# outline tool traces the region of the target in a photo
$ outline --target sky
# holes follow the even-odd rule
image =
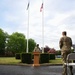
[[[43,1],[43,11],[44,11],[43,15],[43,19],[44,33],[44,46],[46,46],[46,45],[50,47],[51,48],[55,48],[57,50],[61,49],[59,47],[59,41],[61,36],[62,38],[62,31],[67,31],[67,35],[72,38],[73,44],[75,44],[75,0],[34,0],[30,0],[29,11],[29,38],[31,38],[35,40],[35,42],[39,44],[41,48],[43,46],[42,29],[42,12],[40,12],[40,10],[42,2]],[[0,0],[0,28],[6,32],[11,35],[12,33],[17,32],[23,33],[26,37],[27,38],[28,16],[28,9],[27,11],[28,0]]]

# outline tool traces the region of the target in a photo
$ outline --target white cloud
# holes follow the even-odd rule
[[[19,20],[19,18],[18,17],[13,15],[14,14],[7,13],[4,15],[5,21],[10,22],[14,22]]]

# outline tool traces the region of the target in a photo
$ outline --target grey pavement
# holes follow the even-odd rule
[[[19,65],[21,66],[15,65],[0,65],[0,75],[62,75],[63,68],[61,67],[63,66],[41,66],[37,67],[29,66],[23,66]],[[75,75],[75,66],[73,70],[74,75]],[[69,71],[68,70],[68,75],[69,75]]]

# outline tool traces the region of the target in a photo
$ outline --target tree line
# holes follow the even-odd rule
[[[0,31],[0,55],[11,54],[19,53],[24,52],[26,52],[27,44],[27,40],[24,34],[22,33],[15,32],[10,35],[6,32],[4,32],[1,28]],[[35,40],[31,38],[29,39],[28,40],[29,52],[32,52],[36,44]]]
[[[6,32],[4,32],[0,27],[0,56],[5,55],[10,55],[11,57],[12,54],[15,55],[15,53],[19,53],[26,52],[27,44],[27,40],[24,34],[22,33],[15,32],[10,35]],[[36,43],[34,39],[30,38],[29,40],[28,38],[28,52],[33,52],[34,48],[36,45]],[[49,52],[50,53],[54,53],[60,55],[61,54],[61,50],[53,50],[48,47],[46,48],[44,48],[44,52],[48,53]],[[50,52],[49,51],[50,49]],[[73,50],[72,51],[73,53]],[[56,52],[55,53],[55,51],[56,51]]]

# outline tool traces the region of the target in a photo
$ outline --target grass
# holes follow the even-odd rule
[[[52,64],[62,64],[63,63],[61,58],[57,58],[54,60],[53,60],[48,61]]]
[[[17,64],[21,62],[21,60],[16,60],[15,57],[0,57],[0,64]]]
[[[21,62],[21,60],[14,59],[16,58],[14,57],[0,57],[0,64],[20,64]],[[62,64],[62,62],[61,58],[56,58],[55,60],[51,60],[49,61],[51,65],[52,64]]]

